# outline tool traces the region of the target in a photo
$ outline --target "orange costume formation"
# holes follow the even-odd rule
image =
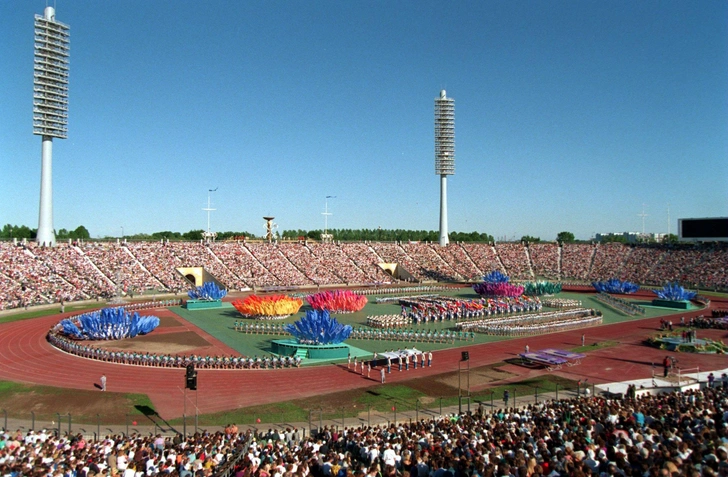
[[[238,300],[231,303],[242,315],[249,317],[263,317],[267,318],[274,317],[278,317],[282,318],[297,313],[303,304],[302,299],[293,298],[283,295],[259,296],[255,295],[251,295],[242,300]]]

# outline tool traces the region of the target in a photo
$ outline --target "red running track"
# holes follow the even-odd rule
[[[133,366],[108,363],[80,358],[57,350],[46,341],[46,332],[60,320],[58,315],[0,324],[0,379],[72,389],[94,390],[102,374],[107,375],[107,390],[113,392],[130,392],[147,394],[162,417],[167,419],[181,416],[184,412],[183,387],[185,370]],[[633,320],[617,324],[511,340],[489,344],[473,345],[434,352],[433,367],[389,374],[386,382],[398,382],[457,371],[462,349],[469,350],[471,369],[516,357],[527,343],[531,350],[546,348],[572,348],[580,345],[582,332],[587,334],[587,344],[597,341],[614,340],[621,344],[590,352],[580,365],[562,369],[555,373],[575,380],[586,379],[595,384],[646,378],[652,375],[652,362],[659,366],[667,352],[641,344],[645,337],[659,329],[659,318]],[[367,379],[339,364],[295,369],[267,370],[198,370],[198,403],[200,413],[205,414],[243,407],[327,394],[344,390],[378,386],[378,372],[372,372],[372,379]],[[677,354],[682,368],[700,367],[702,371],[724,369],[728,364],[724,355]],[[231,354],[232,350],[192,324],[185,322],[186,327],[197,332],[222,354]],[[515,379],[546,372],[508,365],[508,371],[520,373]],[[699,336],[722,340],[727,333],[723,330],[699,330]],[[702,311],[676,314],[687,318],[708,312]]]

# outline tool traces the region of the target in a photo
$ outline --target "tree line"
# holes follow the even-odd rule
[[[439,231],[392,229],[377,229],[331,229],[327,231],[336,241],[382,241],[389,242],[400,241],[439,242]],[[149,234],[145,233],[131,234],[123,237],[105,236],[106,240],[121,238],[125,238],[129,240],[141,240],[199,241],[204,239],[204,230],[196,229],[185,232],[160,231]],[[32,240],[36,238],[37,229],[21,226],[6,224],[0,231],[0,239],[6,240],[15,238]],[[276,239],[295,240],[301,238],[320,241],[324,230],[305,230],[297,229],[274,233]],[[455,231],[448,234],[451,242],[474,242],[491,243],[495,241],[491,234],[476,232],[459,232]],[[73,230],[62,228],[55,232],[57,240],[76,239],[90,239],[90,234],[86,227],[82,225]],[[264,239],[264,235],[257,236],[246,231],[226,231],[217,233],[216,240]],[[573,233],[566,231],[558,233],[555,240],[560,243],[585,242],[576,239]],[[540,237],[525,235],[519,239],[525,243],[538,243],[542,241]],[[626,239],[618,235],[605,238],[604,242],[619,242],[626,243]],[[678,239],[677,235],[671,234],[664,242],[671,243],[676,243]]]
[[[332,235],[334,240],[341,241],[384,241],[388,242],[395,241],[439,242],[439,231],[392,229],[378,229],[331,229],[327,230],[328,234]],[[456,232],[449,232],[449,240],[455,242],[493,242],[493,236],[486,233],[472,232]],[[297,239],[301,237],[314,240],[320,240],[324,230],[302,230],[286,230],[282,232],[281,237],[290,240]]]
[[[0,239],[27,239],[32,240],[36,238],[37,234],[37,228],[30,228],[24,225],[20,226],[6,224],[0,231]],[[85,226],[81,225],[75,229],[70,231],[64,228],[59,229],[55,234],[57,239],[89,239],[90,235]]]

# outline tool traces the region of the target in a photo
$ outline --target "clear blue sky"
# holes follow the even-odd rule
[[[86,226],[94,237],[173,230],[207,229],[207,189],[219,187],[212,195],[211,229],[263,233],[263,215],[274,215],[280,229],[323,229],[325,196],[329,198],[329,228],[438,229],[439,179],[434,173],[433,102],[442,88],[456,101],[456,174],[448,178],[450,230],[487,232],[499,238],[533,235],[549,241],[566,229],[585,239],[597,232],[642,230],[641,205],[645,204],[647,232],[666,232],[668,202],[674,234],[678,217],[728,216],[728,1],[711,1],[373,1],[126,1],[56,0],[56,17],[71,27],[69,139],[53,141],[54,228]],[[42,14],[46,0],[0,1],[0,222],[38,227],[41,139],[32,134],[33,15]]]

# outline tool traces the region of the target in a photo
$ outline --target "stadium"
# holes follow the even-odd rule
[[[33,133],[41,137],[41,179],[38,227],[30,237],[0,240],[0,318],[1,474],[75,477],[151,475],[265,477],[452,477],[596,475],[722,475],[728,472],[728,370],[725,339],[728,328],[728,218],[679,219],[678,236],[671,240],[669,210],[666,240],[649,241],[644,232],[627,234],[632,240],[559,240],[451,240],[448,212],[448,177],[455,174],[455,102],[443,88],[434,99],[435,173],[439,181],[439,231],[427,233],[431,240],[342,240],[342,231],[328,228],[330,195],[326,195],[323,231],[312,236],[274,233],[273,214],[263,216],[266,235],[219,237],[210,226],[211,188],[207,196],[207,229],[198,240],[146,240],[124,236],[68,239],[55,231],[52,168],[54,140],[67,139],[70,27],[56,20],[53,6],[35,18],[33,80]],[[477,203],[466,211],[470,217],[485,215]],[[391,211],[404,207],[391,191]],[[161,190],[174,181],[161,177]]]

